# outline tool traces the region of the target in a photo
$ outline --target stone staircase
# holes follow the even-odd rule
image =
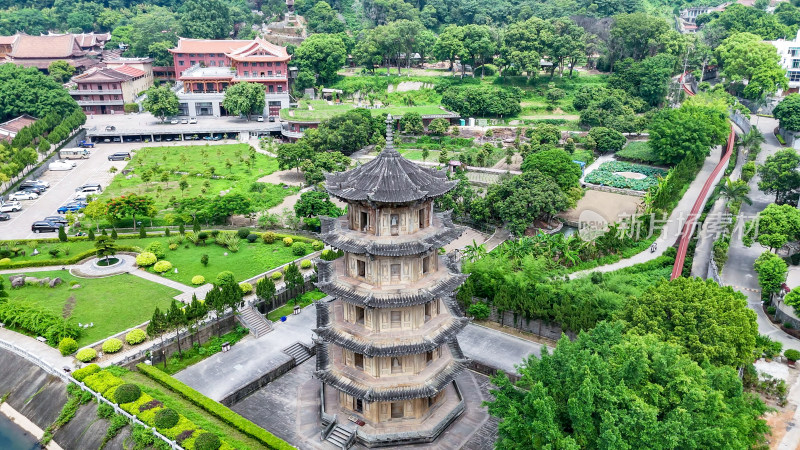
[[[299,365],[311,358],[311,354],[309,350],[301,343],[298,342],[282,350],[285,353],[292,357],[295,361],[295,365]]]
[[[349,430],[340,425],[336,424],[325,439],[328,442],[343,450],[349,449],[353,444],[355,440],[355,433],[353,430]]]
[[[258,338],[272,331],[272,325],[252,306],[247,306],[241,310],[239,316],[240,321],[248,328],[255,338]]]

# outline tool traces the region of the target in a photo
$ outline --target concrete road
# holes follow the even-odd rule
[[[50,215],[57,215],[56,209],[66,203],[75,193],[76,188],[88,182],[100,183],[103,188],[107,187],[113,177],[109,170],[114,165],[119,171],[128,163],[124,161],[108,162],[107,155],[119,151],[129,151],[135,146],[131,144],[98,144],[88,159],[82,160],[75,160],[76,167],[68,171],[47,171],[39,178],[50,183],[50,188],[35,200],[22,201],[23,211],[10,214],[12,218],[8,221],[0,222],[0,240],[32,238],[36,236],[51,237],[57,233],[46,233],[39,235],[33,233],[30,228],[32,223]]]

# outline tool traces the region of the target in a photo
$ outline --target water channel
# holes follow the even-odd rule
[[[4,415],[0,413],[0,449],[7,450],[35,450],[41,448],[37,439],[9,419]]]

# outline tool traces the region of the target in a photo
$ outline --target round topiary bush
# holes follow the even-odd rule
[[[319,251],[323,249],[324,248],[324,244],[322,241],[316,240],[311,243],[311,246],[314,251]]]
[[[168,408],[164,408],[156,412],[154,420],[155,427],[159,429],[168,429],[173,427],[177,424],[179,420],[179,414],[172,409]]]
[[[281,279],[283,275],[282,272],[278,271],[276,271],[272,273],[271,277],[273,280],[277,280]]]
[[[255,234],[251,233],[246,238],[248,242],[253,243],[257,240],[258,240],[259,236]]]
[[[306,259],[305,259],[301,261],[300,266],[301,269],[308,269],[312,267],[312,263],[310,260]]]
[[[154,271],[158,273],[162,273],[170,270],[174,267],[173,266],[169,261],[164,260],[162,261],[158,261],[154,266]]]
[[[217,450],[221,446],[221,442],[219,438],[214,434],[208,432],[204,432],[198,436],[198,437],[195,441],[194,446],[195,450]]]
[[[246,295],[252,293],[253,289],[253,285],[247,282],[243,282],[239,284],[239,286],[243,294]]]
[[[154,254],[157,259],[161,259],[165,257],[165,252],[162,243],[158,241],[153,241],[143,249],[147,252],[150,252]]]
[[[121,404],[130,403],[138,400],[141,395],[141,390],[138,385],[129,383],[118,386],[114,392],[114,399],[116,403]]]
[[[301,242],[295,242],[292,246],[292,253],[296,256],[303,256],[307,254],[308,252],[307,248],[305,244]]]
[[[230,271],[223,271],[217,274],[216,280],[216,284],[220,286],[227,284],[231,284],[235,283],[235,275]]]
[[[151,252],[144,251],[140,253],[136,256],[136,262],[137,266],[142,267],[147,267],[151,266],[157,262],[157,258],[155,254]]]
[[[178,246],[178,244],[176,243],[172,243],[170,244],[169,245],[169,249],[175,251],[173,250],[177,250]]]
[[[290,237],[285,237],[283,240],[284,246],[288,247],[292,246],[293,242],[293,239]]]
[[[77,343],[73,338],[66,337],[60,341],[58,347],[61,354],[63,356],[69,355],[77,351],[78,347]]]
[[[201,285],[205,283],[205,278],[201,275],[197,275],[193,277],[192,276],[191,283],[194,285]]]
[[[92,348],[86,348],[79,351],[76,355],[76,359],[82,362],[88,362],[94,360],[97,356],[97,351]]]
[[[249,228],[243,227],[245,228],[240,228],[237,230],[237,234],[240,239],[244,239],[248,237],[249,234],[251,234],[251,230]]]
[[[274,243],[277,238],[277,235],[273,232],[268,231],[262,234],[262,239],[266,244],[270,244]]]
[[[146,339],[146,334],[143,330],[139,329],[134,329],[127,333],[125,337],[125,341],[130,345],[135,345],[145,341]]]
[[[116,353],[122,349],[122,340],[115,338],[111,338],[107,340],[102,344],[102,349],[104,353]]]

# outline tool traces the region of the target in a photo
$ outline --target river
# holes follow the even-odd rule
[[[7,450],[35,450],[41,448],[37,440],[31,434],[27,432],[10,420],[4,415],[0,413],[0,449]]]

